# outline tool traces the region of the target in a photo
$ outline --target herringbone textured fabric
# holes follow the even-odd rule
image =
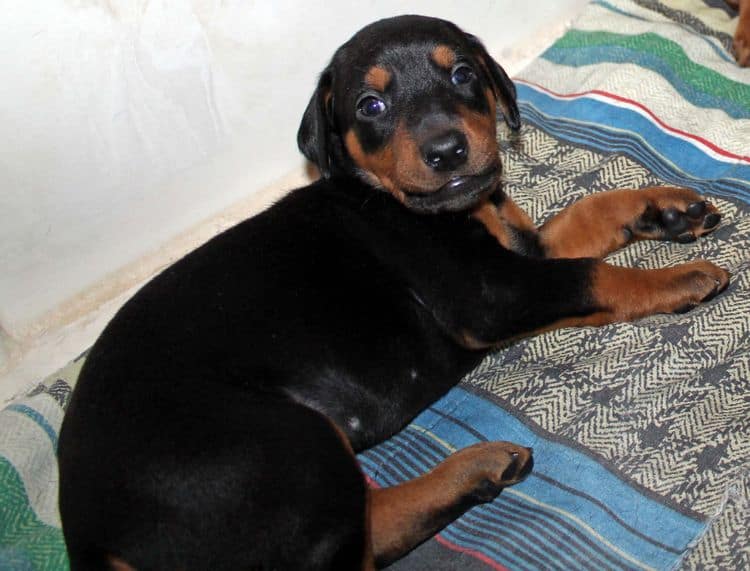
[[[464,382],[490,392],[508,408],[524,416],[556,435],[576,442],[598,456],[619,474],[687,509],[710,517],[719,509],[730,486],[736,485],[748,468],[750,456],[750,272],[750,208],[738,202],[712,198],[724,216],[718,231],[692,244],[646,241],[637,243],[609,257],[613,264],[651,268],[664,267],[700,257],[715,261],[732,272],[732,283],[727,293],[685,315],[657,316],[631,324],[618,324],[599,328],[565,329],[524,340],[489,356]],[[528,124],[515,144],[506,144],[506,186],[511,196],[539,222],[592,191],[616,188],[639,188],[664,182],[624,155],[599,153],[563,142]],[[735,523],[743,518],[739,512],[732,517]]]
[[[699,571],[708,570],[743,570],[750,569],[750,502],[750,471],[745,465],[736,475],[729,484],[723,501],[708,530],[682,564],[682,569]]]

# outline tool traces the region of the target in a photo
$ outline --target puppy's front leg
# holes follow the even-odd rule
[[[634,240],[652,239],[685,242],[693,241],[717,227],[721,217],[716,208],[702,197],[689,189],[670,187],[653,187],[639,190],[615,190],[590,195],[573,204],[543,224],[539,230],[539,240],[546,256],[555,258],[602,257]]]
[[[535,331],[539,332],[569,326],[597,326],[617,322],[626,322],[658,313],[683,313],[711,299],[723,291],[729,283],[729,273],[715,265],[702,259],[677,266],[653,270],[621,267],[599,262],[594,266],[591,276],[590,294],[596,310],[586,315],[563,318]]]
[[[486,263],[481,273],[468,282],[467,289],[452,299],[464,300],[460,303],[445,302],[436,314],[460,344],[471,349],[487,348],[509,339],[568,326],[598,326],[615,322],[630,321],[654,314],[683,312],[712,298],[726,288],[729,282],[729,273],[710,262],[699,260],[673,267],[652,270],[614,266],[592,258],[554,259],[523,256],[505,251],[504,260]]]

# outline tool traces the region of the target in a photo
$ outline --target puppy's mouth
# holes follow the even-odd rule
[[[477,204],[480,199],[494,191],[498,182],[501,169],[498,163],[482,173],[475,175],[466,175],[453,177],[446,184],[431,193],[420,193],[404,191],[404,205],[416,212],[427,214],[433,214],[443,212],[455,212],[465,210]]]

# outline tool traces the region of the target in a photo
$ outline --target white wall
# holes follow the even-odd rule
[[[402,13],[422,13],[448,18],[483,38],[498,60],[518,55],[514,48],[567,19],[585,0],[520,2],[510,0],[331,1],[151,0],[7,0],[1,4],[3,32],[0,36],[0,261],[0,333],[5,332],[6,351],[50,327],[58,327],[102,302],[102,294],[90,294],[103,284],[119,278],[122,284],[105,290],[104,298],[128,287],[183,252],[161,254],[170,240],[302,166],[296,146],[296,128],[318,74],[336,47],[361,26],[377,18]],[[140,272],[131,271],[139,261],[148,260]],[[0,371],[4,353],[0,338]]]

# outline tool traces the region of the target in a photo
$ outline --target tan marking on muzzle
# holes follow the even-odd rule
[[[404,189],[413,192],[430,192],[439,188],[439,181],[432,180],[429,168],[423,163],[417,142],[411,137],[401,121],[397,126],[390,142],[374,153],[365,153],[353,129],[348,131],[344,137],[345,146],[351,158],[370,183],[374,186],[382,188],[388,191],[398,200],[404,204],[405,199]]]
[[[462,129],[467,138],[469,150],[469,161],[468,166],[469,170],[476,173],[485,169],[492,163],[498,161],[497,132],[495,117],[495,111],[494,98],[490,98],[490,114],[479,113],[462,106],[458,108]]]

